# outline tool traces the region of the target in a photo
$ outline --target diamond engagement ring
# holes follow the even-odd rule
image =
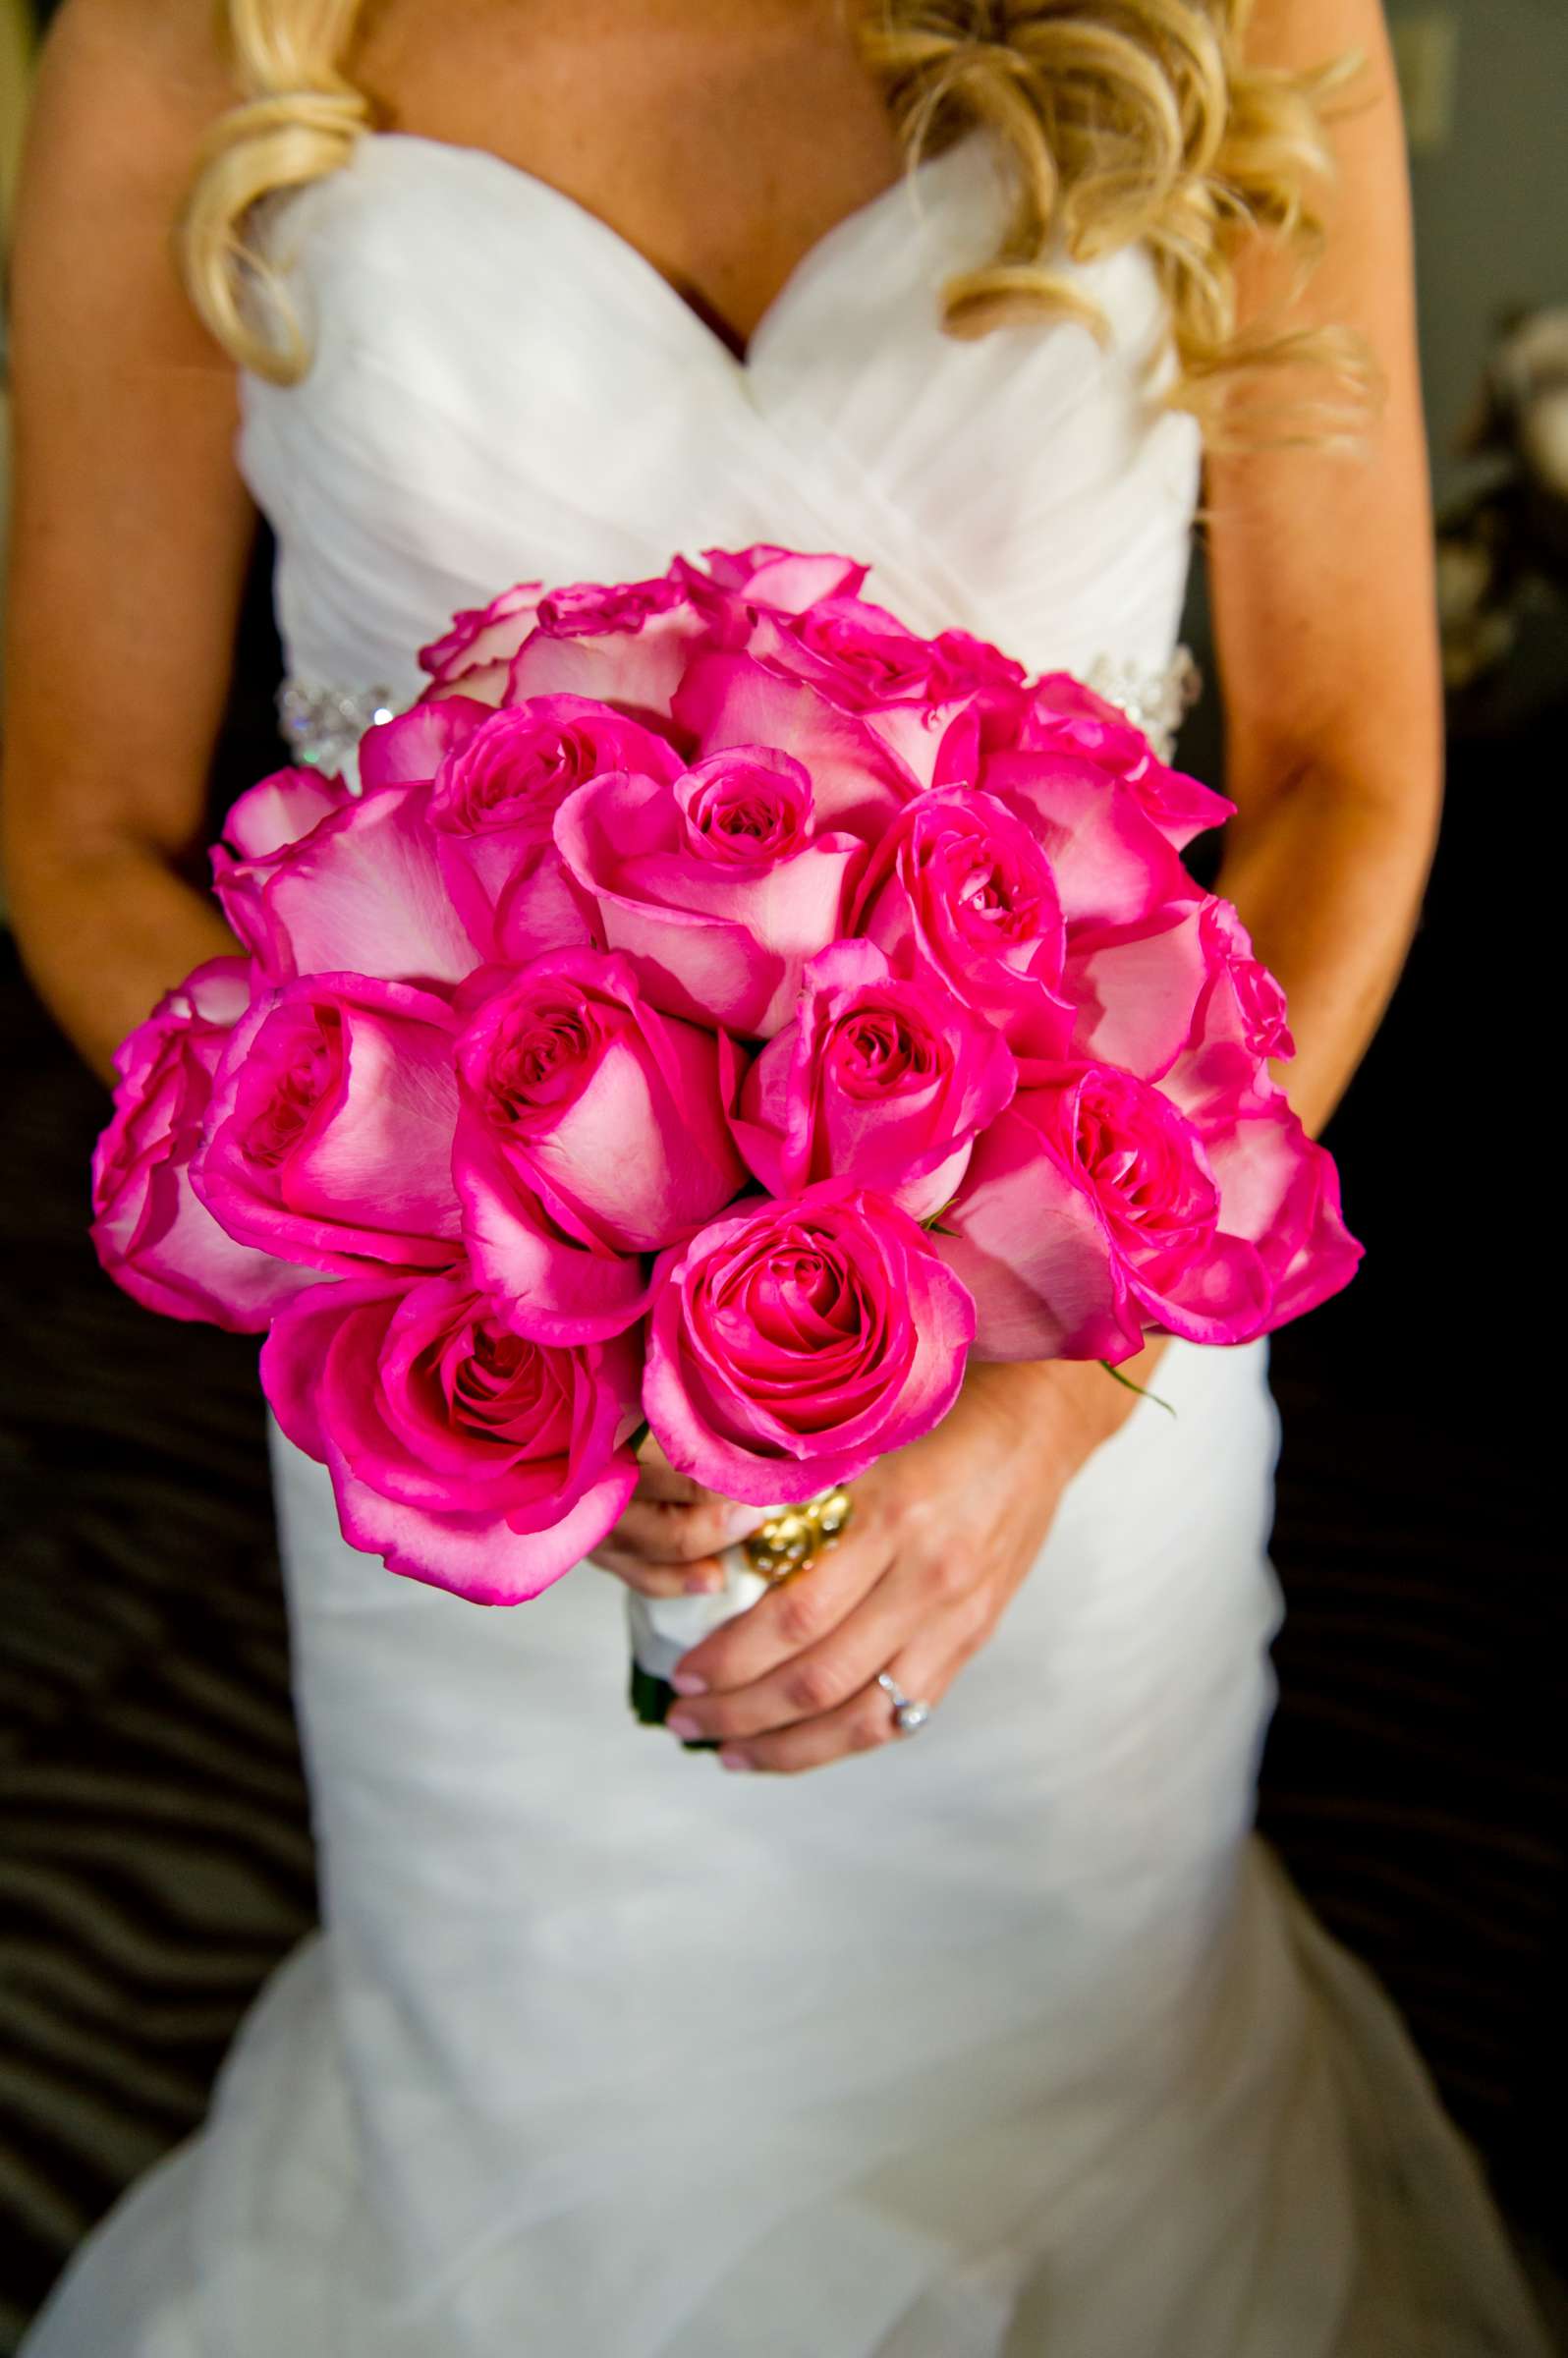
[[[930,1718],[932,1707],[926,1701],[908,1698],[889,1673],[885,1671],[877,1674],[876,1682],[884,1691],[892,1702],[895,1725],[901,1735],[909,1735],[918,1731]]]

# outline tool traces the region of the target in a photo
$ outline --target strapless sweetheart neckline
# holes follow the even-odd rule
[[[843,551],[870,564],[867,592],[922,633],[959,626],[1000,646],[1031,668],[1091,675],[1157,731],[1180,713],[1182,670],[1170,675],[1200,467],[1196,421],[1162,406],[1169,325],[1150,258],[1137,248],[1071,269],[1105,318],[1098,338],[1076,318],[959,340],[941,330],[940,288],[996,247],[1006,195],[984,137],[961,139],[838,221],[799,259],[738,358],[641,251],[561,190],[494,152],[398,131],[364,136],[344,170],[276,199],[260,234],[311,342],[313,365],[297,386],[243,379],[240,465],[278,536],[277,603],[289,670],[308,709],[406,701],[421,686],[412,650],[513,579],[622,581],[664,571],[674,552],[765,540]]]
[[[587,204],[523,164],[484,147],[410,132],[390,130],[364,134],[364,141],[382,147],[408,147],[457,159],[491,176],[498,188],[510,186],[509,196],[557,216],[565,234],[615,250],[623,268],[629,267],[658,296],[684,313],[696,348],[707,346],[710,359],[743,379],[752,369],[761,347],[786,315],[800,287],[909,191],[916,190],[967,141],[961,141],[941,154],[911,163],[894,181],[836,220],[805,249],[763,309],[750,332],[743,336],[719,314],[703,312],[639,245]]]

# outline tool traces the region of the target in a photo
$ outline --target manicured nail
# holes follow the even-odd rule
[[[675,1712],[666,1715],[665,1724],[669,1731],[683,1739],[700,1737],[702,1731],[694,1717],[686,1712]]]
[[[708,1682],[698,1674],[677,1670],[671,1677],[670,1683],[676,1693],[686,1696],[700,1695],[708,1692]]]
[[[744,1752],[729,1748],[722,1748],[718,1756],[721,1766],[726,1769],[732,1771],[751,1771],[754,1768],[754,1761]]]
[[[685,1593],[694,1595],[714,1593],[725,1587],[724,1576],[720,1570],[688,1574],[683,1583]]]

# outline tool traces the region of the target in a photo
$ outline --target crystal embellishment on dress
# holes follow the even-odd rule
[[[390,690],[380,686],[359,691],[292,678],[285,680],[276,696],[280,732],[295,762],[329,772],[352,771],[353,757],[366,728],[393,718],[396,710]]]
[[[295,762],[328,771],[353,773],[352,758],[365,729],[395,716],[391,691],[383,687],[355,690],[292,677],[284,681],[277,698],[280,730]],[[1123,710],[1133,725],[1148,737],[1161,760],[1169,760],[1179,726],[1202,693],[1203,677],[1190,649],[1183,644],[1163,669],[1150,670],[1108,655],[1098,656],[1084,676],[1084,684]]]
[[[1085,684],[1124,711],[1130,721],[1148,738],[1161,761],[1169,761],[1182,721],[1203,693],[1203,675],[1189,647],[1179,644],[1169,664],[1160,670],[1147,670],[1108,655],[1098,656],[1085,675]]]

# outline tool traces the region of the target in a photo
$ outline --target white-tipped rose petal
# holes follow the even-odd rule
[[[660,1264],[643,1393],[645,1414],[672,1465],[719,1493],[753,1505],[798,1500],[854,1476],[938,1423],[956,1396],[975,1326],[974,1307],[962,1284],[936,1260],[920,1228],[886,1199],[832,1181],[784,1203],[743,1204]]]

